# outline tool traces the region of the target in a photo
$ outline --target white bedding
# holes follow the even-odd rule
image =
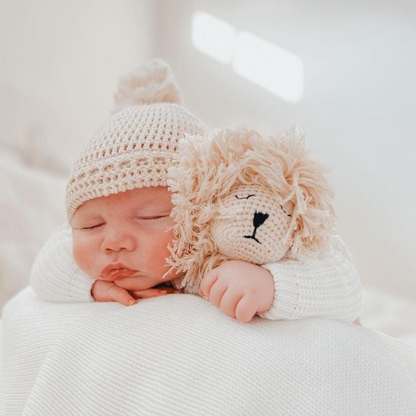
[[[410,345],[416,350],[416,302],[411,300],[380,291],[370,290],[366,289],[363,294],[363,304],[360,316],[362,324],[367,327],[401,339]]]
[[[61,176],[37,169],[32,168],[25,163],[23,157],[17,154],[10,149],[3,148],[0,143],[0,281],[0,319],[1,317],[1,310],[5,302],[29,284],[29,274],[33,263],[38,252],[46,240],[65,219],[64,203],[66,179]]]
[[[416,351],[402,341],[363,327],[328,320],[270,321],[256,317],[252,323],[244,324],[228,317],[204,299],[191,295],[181,294],[143,300],[131,308],[115,303],[56,303],[41,301],[28,286],[5,306],[1,329],[2,346],[0,362],[1,368],[0,412],[1,416],[112,415],[270,415],[405,416],[416,415]]]

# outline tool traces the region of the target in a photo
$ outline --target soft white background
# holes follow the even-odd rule
[[[50,234],[64,221],[64,190],[70,166],[111,110],[114,89],[121,74],[152,58],[161,57],[170,63],[182,92],[183,100],[190,110],[212,127],[234,127],[243,122],[265,134],[274,134],[291,123],[305,127],[307,148],[329,169],[328,177],[335,188],[339,232],[353,255],[367,294],[362,316],[395,336],[401,324],[416,320],[414,304],[416,299],[416,169],[415,105],[416,85],[416,1],[278,0],[274,1],[122,0],[0,0],[0,306],[28,283],[30,267],[39,249]],[[289,103],[235,74],[230,65],[222,64],[197,50],[192,43],[192,18],[196,11],[205,11],[239,30],[248,31],[298,56],[304,64],[304,95],[298,103]]]

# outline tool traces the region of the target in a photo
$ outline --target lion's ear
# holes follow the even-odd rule
[[[289,252],[293,257],[301,253],[319,252],[329,249],[329,240],[335,229],[336,216],[333,204],[334,193],[330,185],[322,173],[323,169],[318,163],[305,155],[304,130],[295,129],[292,125],[281,140],[288,152],[292,152],[292,160],[289,169],[286,173],[286,179],[290,187],[290,193],[282,203],[288,202],[292,207],[292,220],[286,238],[293,241]]]

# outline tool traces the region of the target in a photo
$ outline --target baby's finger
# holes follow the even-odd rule
[[[210,297],[210,291],[215,282],[217,281],[218,277],[218,273],[217,268],[212,270],[208,273],[206,275],[202,280],[200,285],[199,294],[203,297],[207,299],[211,298]]]
[[[251,321],[252,317],[254,316],[257,310],[257,304],[248,296],[244,296],[238,303],[235,312],[236,319],[241,322],[247,323]]]
[[[244,295],[229,289],[226,292],[223,296],[220,303],[220,310],[228,316],[234,318],[236,317],[235,312],[237,305]]]
[[[130,291],[131,295],[136,299],[152,298],[153,297],[164,296],[170,294],[179,293],[179,290],[171,288],[161,289],[155,288],[151,288],[149,289],[138,291]]]
[[[115,285],[110,288],[108,293],[111,299],[126,306],[130,306],[137,303],[137,301],[132,297],[128,291]]]
[[[220,308],[220,306],[222,298],[227,291],[228,289],[228,285],[220,282],[216,282],[210,289],[210,291],[208,297],[209,301],[218,308]]]

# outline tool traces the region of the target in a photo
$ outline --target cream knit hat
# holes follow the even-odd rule
[[[70,223],[78,207],[88,200],[137,188],[156,186],[167,186],[167,170],[174,162],[173,156],[178,150],[178,141],[187,135],[204,134],[206,127],[180,104],[179,92],[170,69],[166,63],[158,59],[150,62],[121,77],[115,95],[115,106],[112,112],[112,117],[100,128],[83,153],[73,166],[66,190],[66,205],[68,222]]]

